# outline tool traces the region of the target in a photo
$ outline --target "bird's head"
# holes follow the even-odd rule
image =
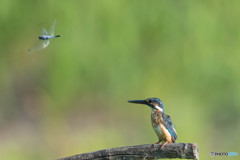
[[[130,103],[143,104],[147,105],[153,109],[153,110],[157,110],[161,112],[165,112],[165,107],[162,101],[158,98],[147,98],[149,99],[141,100],[129,100],[128,102]]]

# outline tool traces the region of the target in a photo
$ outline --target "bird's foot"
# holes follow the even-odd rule
[[[161,140],[153,144],[154,147],[156,147],[158,143],[159,144],[161,141]]]
[[[161,150],[168,142],[167,140],[161,147]]]

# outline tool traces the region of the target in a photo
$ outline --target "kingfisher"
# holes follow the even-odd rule
[[[166,115],[165,111],[165,107],[162,101],[158,98],[147,98],[149,99],[141,100],[129,100],[128,102],[130,103],[143,104],[147,105],[152,108],[151,116],[152,126],[154,130],[158,137],[158,142],[154,143],[154,147],[155,146],[161,142],[166,142],[160,147],[162,148],[168,143],[175,143],[177,138],[177,133],[175,129],[175,127],[169,115]]]

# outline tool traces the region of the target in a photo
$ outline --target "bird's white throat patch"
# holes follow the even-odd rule
[[[163,109],[157,105],[158,106],[154,106],[161,112],[163,112]]]

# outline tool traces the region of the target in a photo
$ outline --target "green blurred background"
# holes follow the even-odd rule
[[[1,0],[0,5],[0,96],[0,160],[31,160],[54,159],[107,148],[155,143],[157,139],[150,121],[151,110],[147,106],[130,104],[126,101],[133,99],[143,99],[151,97],[159,97],[165,104],[167,114],[171,115],[178,134],[177,142],[198,143],[201,159],[218,159],[209,157],[211,151],[222,152],[240,152],[240,107],[240,2],[219,0],[206,1],[199,1],[155,0],[151,1],[133,0],[107,0],[51,1],[43,0],[39,1]],[[41,34],[42,27],[49,28],[56,17],[57,22],[55,32],[64,36],[53,40],[46,49],[34,54],[28,54],[27,50],[37,41],[37,37]]]

